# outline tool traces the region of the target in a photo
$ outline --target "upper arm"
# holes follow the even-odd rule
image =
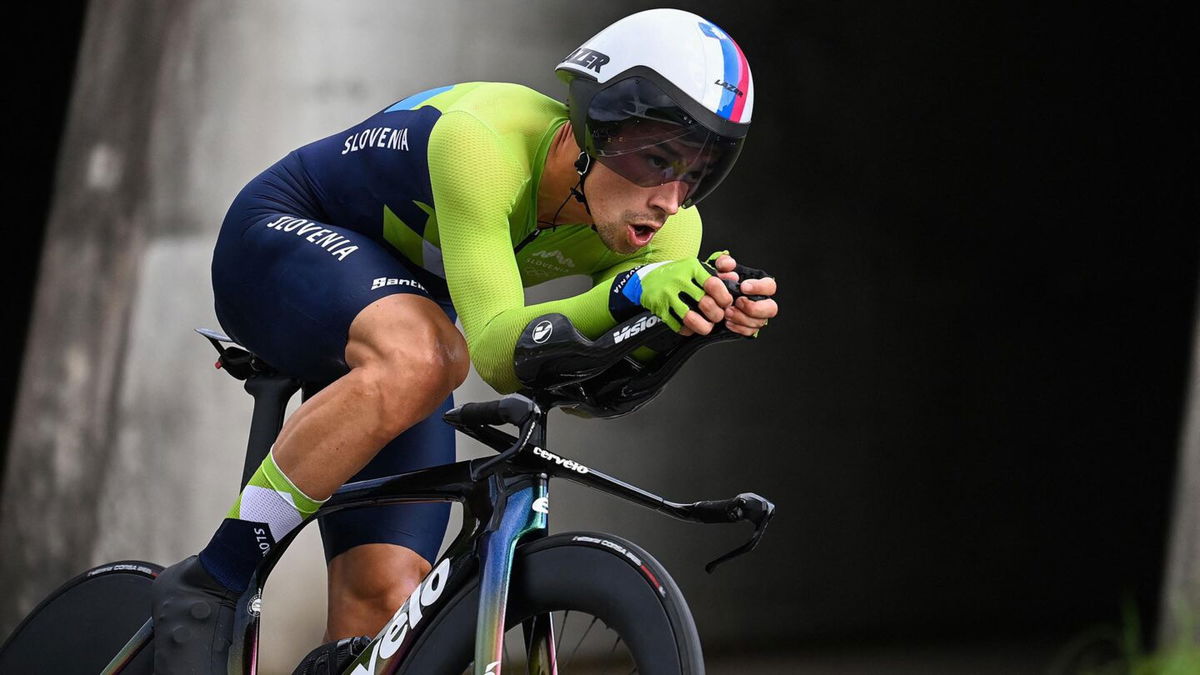
[[[439,234],[447,283],[469,344],[478,339],[490,319],[507,309],[523,306],[524,298],[520,275],[512,249],[509,220],[515,202],[523,193],[529,177],[504,146],[496,132],[468,112],[449,112],[440,119],[431,134],[429,146],[429,172],[437,213]]]

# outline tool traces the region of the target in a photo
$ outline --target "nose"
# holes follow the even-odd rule
[[[687,197],[688,185],[682,181],[673,181],[661,185],[654,188],[649,201],[649,206],[663,211],[669,216],[678,212],[681,202]]]

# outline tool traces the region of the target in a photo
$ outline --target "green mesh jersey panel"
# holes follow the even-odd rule
[[[429,137],[428,163],[435,208],[430,214],[423,239],[438,248],[445,278],[465,332],[473,364],[485,381],[502,393],[520,388],[512,368],[513,349],[521,332],[531,319],[550,312],[566,314],[583,334],[593,338],[616,323],[608,312],[608,281],[622,270],[649,262],[697,256],[701,237],[701,220],[695,208],[682,210],[668,219],[650,245],[631,255],[611,253],[589,226],[569,223],[541,232],[516,255],[513,249],[536,229],[536,194],[548,147],[555,132],[566,122],[566,106],[520,85],[496,83],[459,84],[422,102],[442,112]],[[526,307],[523,287],[568,275],[588,275],[594,282],[592,289],[576,296]]]

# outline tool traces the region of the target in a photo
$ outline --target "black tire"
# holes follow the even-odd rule
[[[600,620],[627,645],[638,674],[646,675],[703,675],[704,667],[699,638],[691,614],[679,589],[661,565],[636,545],[608,534],[588,533],[567,533],[548,537],[517,548],[506,611],[506,629],[538,613],[565,610],[583,612]],[[472,660],[479,595],[478,578],[459,591],[446,605],[414,645],[398,673],[412,674],[461,674]],[[561,654],[558,672],[564,674]]]
[[[67,675],[96,675],[149,618],[151,582],[163,568],[158,565],[140,561],[120,561],[99,566],[77,576],[54,591],[27,616],[0,648],[0,673],[53,673]],[[123,675],[151,675],[153,668],[153,649],[142,650],[124,670]]]

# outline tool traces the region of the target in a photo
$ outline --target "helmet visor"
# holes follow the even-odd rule
[[[688,187],[683,206],[690,206],[711,192],[729,172],[741,149],[744,139],[723,136],[709,129],[689,115],[668,95],[645,77],[630,77],[602,89],[591,98],[587,113],[588,150],[598,161],[617,174],[641,187],[652,187],[675,181],[682,181]]]

